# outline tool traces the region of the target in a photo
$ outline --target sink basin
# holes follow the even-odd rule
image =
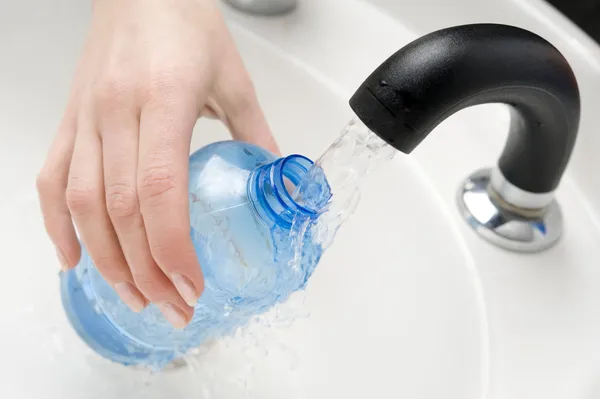
[[[419,12],[445,6],[444,0],[422,0],[418,2],[384,0],[355,0],[301,1],[296,13],[280,18],[250,17],[223,6],[223,11],[255,84],[269,122],[284,153],[297,152],[316,159],[336,138],[353,115],[346,102],[359,83],[392,52],[432,29],[457,23],[493,20],[523,26],[544,35],[564,51],[579,77],[584,107],[580,139],[569,170],[557,194],[565,216],[566,233],[558,245],[543,254],[525,255],[505,252],[478,238],[462,220],[455,206],[455,192],[461,180],[473,170],[495,163],[508,129],[508,112],[496,104],[465,110],[442,124],[412,156],[398,156],[375,172],[363,185],[361,202],[320,263],[306,290],[235,335],[204,346],[186,360],[188,364],[156,374],[113,364],[97,356],[82,343],[67,323],[60,303],[57,274],[60,267],[44,231],[33,184],[61,116],[90,11],[85,1],[59,0],[50,5],[38,0],[26,0],[9,4],[9,12],[0,12],[0,25],[10,33],[0,36],[0,44],[8,53],[0,80],[0,165],[5,170],[3,195],[0,199],[0,237],[6,274],[0,283],[0,311],[3,388],[0,396],[10,398],[250,398],[363,398],[367,397],[446,398],[592,398],[599,387],[595,381],[600,367],[600,270],[597,266],[600,223],[600,185],[583,165],[598,165],[592,154],[600,150],[600,141],[592,133],[600,118],[589,110],[600,92],[598,49],[575,28],[541,3],[501,1],[484,9],[474,6],[477,0],[457,0],[455,11],[433,19]],[[201,120],[196,126],[192,149],[229,136],[218,121]]]

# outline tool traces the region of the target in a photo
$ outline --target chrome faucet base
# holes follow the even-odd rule
[[[474,230],[480,236],[495,245],[514,252],[525,252],[529,253],[540,252],[549,248],[557,242],[561,235],[563,227],[562,213],[558,204],[554,198],[543,208],[535,209],[518,208],[504,201],[495,191],[492,187],[492,169],[481,169],[470,175],[460,186],[457,195],[457,202],[463,218]]]
[[[226,3],[239,10],[245,12],[255,15],[273,16],[278,15],[285,14],[294,10],[297,5],[297,0],[225,0]]]

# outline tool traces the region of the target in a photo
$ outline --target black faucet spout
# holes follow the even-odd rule
[[[503,152],[494,168],[477,171],[464,181],[458,191],[458,204],[463,217],[478,234],[497,245],[513,251],[534,252],[548,248],[556,242],[562,233],[562,215],[554,195],[571,156],[578,131],[580,115],[580,97],[577,82],[569,63],[555,47],[534,33],[512,26],[493,24],[474,24],[453,27],[434,32],[418,39],[396,52],[373,72],[352,96],[350,104],[356,114],[368,128],[401,152],[410,153],[444,120],[463,108],[488,103],[504,103],[511,108],[510,130]]]
[[[580,101],[577,81],[567,61],[557,49],[544,39],[528,31],[510,26],[494,24],[475,24],[447,28],[421,37],[395,53],[373,72],[351,98],[350,104],[357,116],[372,130],[398,150],[409,154],[439,124],[454,113],[464,108],[485,103],[504,103],[512,107],[513,120],[506,145],[497,164],[507,181],[522,190],[532,193],[549,193],[556,189],[567,165],[577,136],[580,113]]]

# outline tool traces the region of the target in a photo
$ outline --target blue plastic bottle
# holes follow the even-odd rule
[[[313,164],[300,154],[278,159],[265,150],[253,145],[236,141],[226,141],[209,145],[195,152],[190,159],[189,195],[192,239],[205,277],[205,289],[197,303],[193,319],[184,330],[176,330],[166,321],[155,306],[151,305],[139,313],[131,311],[102,277],[84,250],[79,265],[74,269],[61,275],[61,292],[64,307],[70,321],[80,337],[99,354],[113,361],[127,365],[145,365],[155,368],[161,368],[190,349],[208,340],[231,333],[257,315],[286,299],[292,292],[303,288],[321,257],[322,247],[312,241],[310,228],[306,229],[319,216],[319,207],[325,205],[331,196],[326,180],[310,184],[310,191],[302,195],[304,203],[311,203],[311,209],[298,204],[286,190],[285,179],[297,186]]]

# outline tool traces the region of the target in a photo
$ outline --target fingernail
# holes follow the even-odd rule
[[[115,290],[123,302],[131,308],[135,312],[139,312],[143,310],[146,305],[146,300],[138,290],[131,283],[125,282],[121,282],[116,284],[115,285]]]
[[[69,266],[61,250],[57,248],[56,249],[56,254],[58,258],[61,265],[61,270],[63,271],[67,271],[69,268]]]
[[[157,306],[166,319],[172,324],[175,328],[182,329],[186,326],[188,322],[185,314],[174,305],[170,303],[158,303]]]
[[[180,274],[174,274],[171,278],[174,285],[179,293],[185,301],[189,306],[194,307],[198,299],[198,295],[196,289],[188,278]]]

